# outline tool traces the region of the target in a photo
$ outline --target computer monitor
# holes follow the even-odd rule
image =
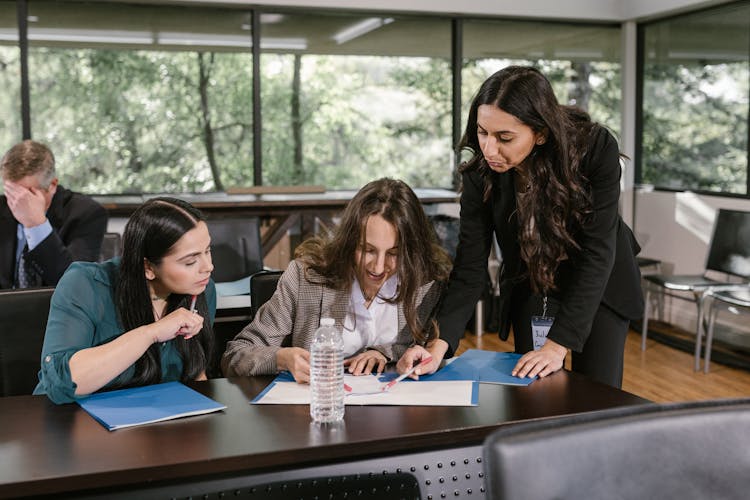
[[[707,269],[721,272],[750,280],[750,212],[735,210],[720,209],[717,216],[706,265]]]

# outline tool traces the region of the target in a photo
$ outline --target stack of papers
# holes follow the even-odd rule
[[[343,381],[350,390],[346,391],[345,405],[400,405],[423,406],[476,406],[478,402],[478,384],[471,381],[447,381],[416,383],[398,383],[385,393],[381,390],[387,381],[387,377],[379,377],[375,375],[367,375],[357,376],[346,374]],[[310,404],[310,384],[297,384],[289,372],[282,372],[268,387],[250,402],[254,404]]]
[[[165,383],[98,393],[78,400],[78,404],[94,418],[110,431],[122,428],[184,417],[209,413],[225,409],[225,406],[178,382]]]

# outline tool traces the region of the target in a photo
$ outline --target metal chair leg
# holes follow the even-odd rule
[[[646,347],[646,343],[648,328],[648,322],[650,311],[650,304],[649,306],[650,298],[650,288],[647,284],[646,288],[643,318],[642,323],[642,329],[641,350],[645,351]]]
[[[477,303],[475,309],[475,332],[478,338],[484,333],[484,305],[483,300],[480,299]]]
[[[710,308],[708,325],[706,339],[705,355],[704,366],[704,373],[708,374],[710,369],[710,361],[714,329],[716,317],[718,313],[717,309],[713,307]]]
[[[701,292],[695,292],[694,294],[697,307],[697,321],[694,358],[694,371],[700,371],[700,360],[701,348],[704,326],[704,320],[703,316],[704,312],[704,301],[708,298],[709,294]]]

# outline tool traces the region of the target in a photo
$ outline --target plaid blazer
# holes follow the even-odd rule
[[[281,347],[298,347],[309,350],[314,332],[318,328],[321,317],[330,317],[334,319],[337,328],[342,329],[349,308],[350,292],[343,290],[335,290],[315,282],[319,276],[311,270],[306,270],[312,282],[305,275],[305,266],[294,259],[280,278],[276,291],[269,301],[260,307],[254,319],[233,340],[228,342],[221,363],[224,376],[239,376],[277,374],[276,353]],[[402,305],[398,303],[398,335],[395,343],[390,345],[367,346],[366,349],[375,349],[382,353],[390,362],[398,360],[408,347],[414,344],[412,334],[406,322]],[[442,283],[433,281],[424,285],[418,290],[416,298],[418,318],[422,325],[434,317],[442,289]]]

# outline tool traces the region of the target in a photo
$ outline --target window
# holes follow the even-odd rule
[[[583,25],[559,23],[494,20],[468,20],[463,23],[463,52],[464,62],[462,74],[462,127],[465,127],[469,107],[474,96],[482,82],[493,73],[509,65],[533,65],[543,72],[551,82],[560,103],[578,106],[589,112],[593,120],[598,121],[617,135],[620,129],[621,109],[620,40],[620,30],[618,26]]]
[[[0,132],[1,155],[14,144],[22,139],[21,125],[20,70],[20,55],[17,24],[16,3],[11,1],[0,1],[0,122],[2,126]]]
[[[60,179],[67,187],[90,193],[197,192],[220,190],[239,185],[252,185],[252,100],[251,13],[241,10],[87,2],[29,2],[29,64],[33,138],[46,142],[56,155]]]
[[[748,97],[750,90],[749,54],[750,48],[750,2],[741,2],[656,22],[643,26],[643,91],[641,181],[664,188],[748,195]]]
[[[270,185],[298,184],[324,185],[330,188],[357,188],[370,180],[384,176],[400,178],[415,187],[450,187],[453,167],[451,136],[451,113],[450,20],[393,16],[345,15],[310,13],[266,13],[261,14],[261,99],[263,123],[263,183]]]

